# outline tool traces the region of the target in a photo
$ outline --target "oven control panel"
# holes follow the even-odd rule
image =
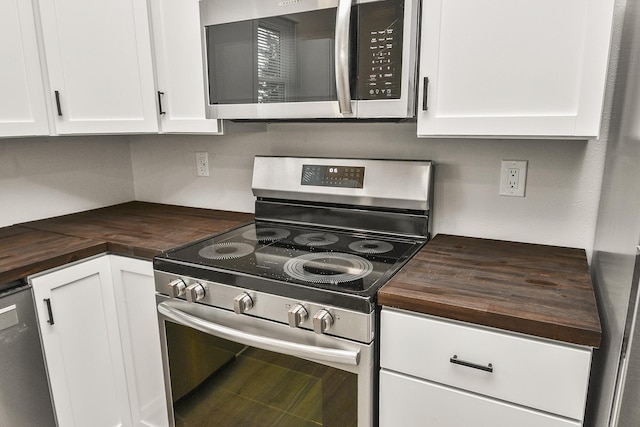
[[[334,307],[253,290],[223,284],[154,270],[156,292],[178,299],[232,311],[239,315],[246,316],[252,316],[287,324],[292,327],[304,329],[320,334],[325,334],[367,343],[371,342],[374,337],[374,313],[363,313],[346,309]]]
[[[337,187],[348,188],[363,188],[364,184],[364,180],[365,168],[361,166],[342,166],[320,165],[314,165],[304,164],[302,167],[301,185],[312,186]]]

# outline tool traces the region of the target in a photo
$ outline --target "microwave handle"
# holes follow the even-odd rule
[[[352,114],[349,75],[349,57],[350,35],[349,29],[351,18],[352,0],[339,0],[337,9],[335,35],[335,41],[336,45],[335,52],[335,67],[336,87],[340,113],[345,114]]]
[[[322,362],[331,362],[340,364],[357,366],[359,362],[359,351],[351,351],[306,345],[248,333],[207,321],[182,311],[165,302],[160,302],[158,306],[158,312],[173,321],[184,326],[190,327],[215,336],[242,344],[297,357],[305,358]]]

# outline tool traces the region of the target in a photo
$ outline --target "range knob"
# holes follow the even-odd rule
[[[172,281],[168,284],[168,288],[170,289],[170,293],[171,297],[176,298],[181,297],[179,296],[184,296],[186,290],[186,286],[185,282],[181,279],[177,279]]]
[[[306,309],[300,304],[295,304],[288,312],[288,322],[290,327],[295,328],[304,322],[308,317],[308,313]]]
[[[199,301],[203,299],[206,293],[205,289],[203,285],[199,283],[196,283],[191,285],[186,288],[186,299],[190,302],[195,302]]]
[[[327,310],[323,309],[316,313],[313,319],[313,328],[315,333],[319,334],[323,334],[330,329],[333,324],[334,320],[332,316]]]
[[[242,314],[249,310],[253,307],[253,300],[249,294],[246,292],[242,294],[235,297],[233,301],[234,312],[238,314]]]

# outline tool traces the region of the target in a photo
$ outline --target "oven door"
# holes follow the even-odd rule
[[[414,116],[414,104],[417,40],[418,0],[256,0],[248,1],[226,0],[201,0],[200,5],[205,81],[206,115],[212,119],[267,119],[405,118]]]
[[[277,323],[208,306],[170,298],[158,294],[157,299],[169,417],[176,426],[184,427],[229,426],[371,426],[373,421],[374,381],[373,344],[366,345],[323,335]]]

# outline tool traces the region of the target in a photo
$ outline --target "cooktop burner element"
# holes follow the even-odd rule
[[[340,240],[336,235],[330,233],[322,232],[317,232],[315,233],[306,233],[295,237],[294,241],[300,245],[313,247],[320,246],[324,246],[334,244]]]
[[[243,238],[250,240],[264,242],[272,242],[287,238],[291,233],[287,230],[282,228],[264,227],[257,227],[253,230],[249,230],[243,234]]]
[[[365,277],[373,271],[373,264],[360,256],[344,253],[319,252],[321,253],[310,253],[288,260],[284,265],[284,272],[295,279],[318,284],[338,284],[356,281]]]
[[[377,240],[361,240],[349,244],[349,248],[354,251],[359,253],[368,254],[381,254],[389,252],[393,249],[393,245],[388,242]]]
[[[218,243],[203,247],[198,253],[202,257],[211,260],[227,260],[241,258],[254,252],[254,247],[248,244],[239,242],[224,242],[222,243]]]

